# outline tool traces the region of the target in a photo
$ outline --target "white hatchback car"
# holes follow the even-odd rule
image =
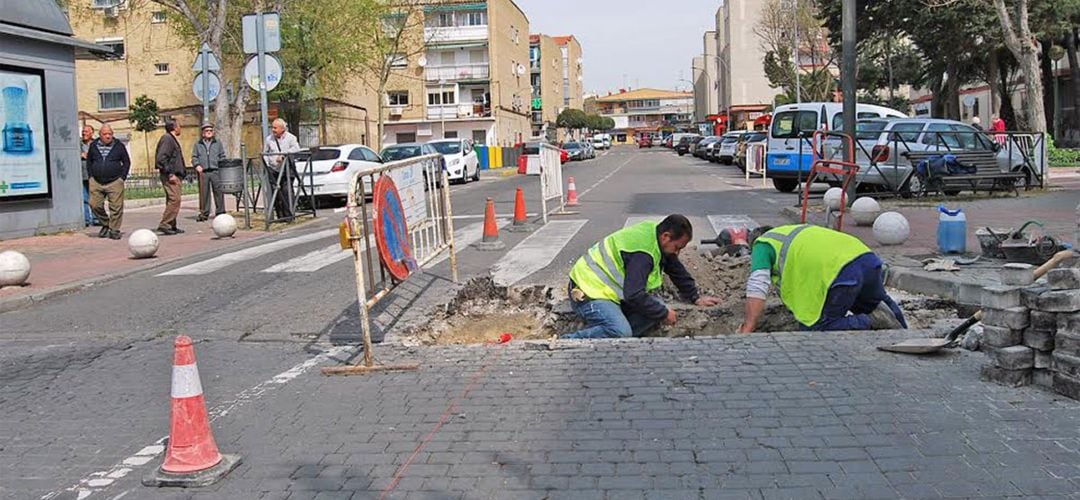
[[[356,172],[370,170],[382,166],[383,160],[378,154],[366,146],[358,144],[323,146],[298,153],[296,157],[297,162],[296,167],[306,185],[307,181],[307,164],[310,156],[314,189],[314,195],[338,198],[347,198],[353,176]],[[365,195],[371,195],[370,181],[365,178]]]
[[[478,156],[470,139],[445,139],[428,142],[437,152],[443,155],[449,180],[465,183],[479,180],[479,165]]]

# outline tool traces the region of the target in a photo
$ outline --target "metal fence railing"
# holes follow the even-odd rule
[[[538,157],[540,173],[542,218],[545,224],[547,223],[548,211],[548,201],[557,199],[559,204],[559,212],[565,212],[565,207],[563,195],[563,183],[561,157],[561,150],[550,144],[542,143],[539,147],[539,153]]]

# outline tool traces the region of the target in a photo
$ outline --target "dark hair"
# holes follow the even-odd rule
[[[172,132],[176,129],[177,125],[177,122],[172,120],[168,120],[165,124],[164,129],[168,132]]]
[[[664,219],[657,225],[656,233],[658,237],[663,233],[669,233],[672,238],[676,240],[680,240],[684,238],[693,238],[693,232],[692,225],[685,215],[677,214],[671,214]]]
[[[773,226],[765,225],[752,229],[748,234],[748,242],[751,246],[755,243],[756,239],[765,234],[773,229]]]

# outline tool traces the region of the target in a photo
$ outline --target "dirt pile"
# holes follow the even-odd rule
[[[466,283],[453,299],[444,305],[426,325],[407,333],[407,343],[427,345],[479,344],[497,341],[502,334],[509,333],[516,340],[546,339],[550,337],[556,322],[552,313],[553,305],[556,301],[553,288],[545,286],[534,286],[510,288],[497,286],[490,278],[477,278]]]
[[[738,257],[719,254],[718,249],[707,247],[701,248],[688,248],[680,254],[680,260],[695,280],[700,292],[704,295],[712,295],[720,298],[723,304],[741,304],[745,295],[746,282],[750,273],[750,256]],[[678,290],[665,274],[663,290],[664,298],[673,298],[678,297]]]

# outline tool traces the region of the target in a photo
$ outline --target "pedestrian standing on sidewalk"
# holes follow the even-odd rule
[[[102,228],[98,235],[101,239],[106,237],[116,240],[120,239],[124,208],[124,195],[125,181],[129,174],[131,162],[124,144],[115,140],[111,125],[103,124],[100,130],[99,138],[89,145],[87,155],[87,168],[89,176],[89,192],[91,208],[96,218],[100,221]],[[108,213],[105,209],[106,198],[108,202]]]
[[[211,123],[204,123],[201,128],[201,139],[194,144],[192,155],[192,163],[196,171],[201,174],[200,179],[201,186],[200,195],[200,201],[201,211],[196,221],[206,221],[209,217],[211,193],[214,201],[215,216],[225,213],[224,194],[220,189],[219,162],[226,159],[222,144],[216,139],[214,127]]]
[[[293,168],[292,163],[285,154],[264,156],[270,183],[278,182],[278,176],[281,176],[277,194],[274,200],[275,213],[277,218],[289,218],[293,216],[291,205],[292,195],[292,183],[289,175],[281,175],[283,168]],[[279,118],[272,121],[271,134],[264,139],[264,153],[291,153],[300,151],[300,146],[297,137],[287,131],[287,125],[285,121]],[[291,172],[291,178],[296,178],[295,169]]]
[[[160,179],[165,192],[166,199],[164,212],[157,231],[163,235],[173,235],[185,232],[177,226],[177,219],[180,209],[182,193],[182,182],[185,175],[185,165],[180,144],[178,138],[181,134],[181,126],[177,121],[166,121],[165,128],[166,132],[159,141],[156,147],[155,164],[160,174]]]
[[[101,225],[91,208],[89,186],[88,155],[91,143],[93,142],[93,136],[94,130],[92,126],[88,125],[84,125],[82,129],[80,149],[81,149],[81,159],[83,190],[83,203],[84,223],[86,227]]]
[[[1004,133],[1007,128],[1005,121],[995,114],[993,115],[990,130],[995,133],[995,141],[1002,145],[1006,144],[1006,136]]]

